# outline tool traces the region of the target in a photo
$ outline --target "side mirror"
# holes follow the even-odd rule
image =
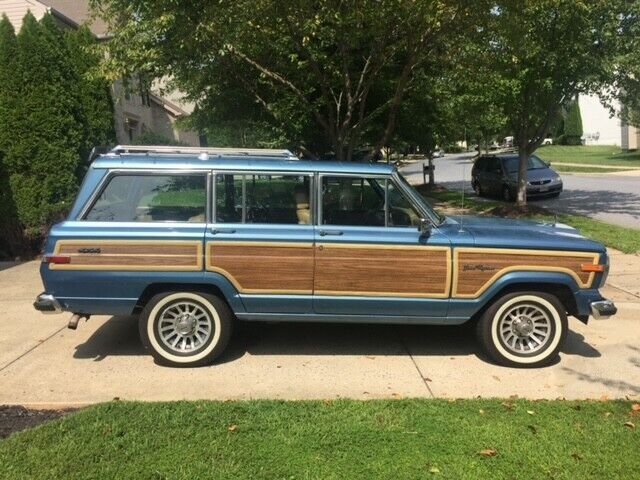
[[[422,218],[420,220],[420,225],[419,230],[421,234],[422,235],[430,236],[432,226],[430,221],[428,219]]]

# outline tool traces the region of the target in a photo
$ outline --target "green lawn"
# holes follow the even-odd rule
[[[0,443],[0,479],[58,478],[129,479],[185,479],[210,478],[251,479],[414,479],[431,478],[464,479],[640,479],[640,424],[630,402],[597,402],[470,400],[460,401],[428,400],[286,402],[273,401],[142,403],[116,402],[96,406],[45,425],[15,435]]]
[[[573,146],[551,145],[538,148],[535,154],[546,161],[551,162],[553,168],[554,164],[567,163],[622,166],[633,168],[640,168],[640,152],[622,152],[620,148],[615,146]]]
[[[632,169],[607,168],[574,166],[564,165],[560,163],[555,163],[552,167],[556,172],[565,173],[594,173],[598,174],[629,171],[634,170]],[[640,165],[638,167],[640,170]]]
[[[577,215],[559,214],[557,218],[557,222],[564,223],[580,230],[583,235],[600,242],[609,247],[628,253],[640,253],[640,230],[622,227]],[[461,193],[452,191],[429,191],[423,186],[419,186],[418,189],[437,210],[439,206],[461,206]],[[471,212],[491,215],[493,209],[505,205],[504,203],[490,200],[480,200],[474,197],[466,197],[464,201],[465,208]],[[535,214],[522,216],[534,220],[551,222],[555,221],[556,217],[552,215]]]

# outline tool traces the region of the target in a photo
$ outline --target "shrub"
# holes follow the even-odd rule
[[[568,105],[566,117],[564,121],[564,130],[561,139],[561,143],[568,145],[580,145],[582,142],[583,129],[579,104],[577,98]]]

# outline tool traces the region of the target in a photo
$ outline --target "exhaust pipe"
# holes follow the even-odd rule
[[[89,319],[90,315],[74,313],[71,317],[68,323],[68,329],[75,330],[76,330],[80,319],[84,318],[87,320]]]

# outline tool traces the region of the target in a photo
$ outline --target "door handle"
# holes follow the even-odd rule
[[[334,236],[338,236],[343,235],[343,232],[338,230],[320,230],[319,233],[320,236],[330,236],[328,235]]]
[[[220,234],[231,234],[236,233],[236,229],[230,228],[213,228],[210,230],[213,235]]]

